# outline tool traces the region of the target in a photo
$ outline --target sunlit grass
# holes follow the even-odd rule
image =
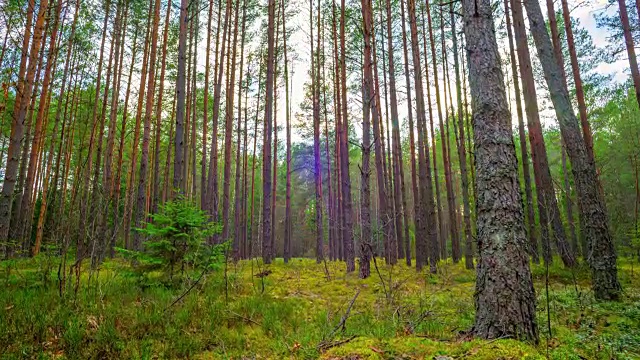
[[[473,324],[475,274],[462,264],[440,263],[438,276],[428,275],[402,265],[387,267],[379,258],[378,271],[372,266],[371,278],[360,280],[356,273],[346,274],[344,263],[326,262],[330,278],[326,278],[324,265],[309,259],[294,259],[286,266],[280,258],[267,267],[257,260],[229,264],[226,282],[221,270],[210,273],[182,300],[170,307],[198,275],[194,271],[181,287],[166,286],[160,281],[148,281],[161,275],[152,273],[144,283],[123,260],[110,260],[93,273],[84,268],[77,296],[71,283],[60,298],[57,282],[57,259],[40,258],[0,263],[0,353],[2,358],[146,359],[157,358],[237,359],[244,358],[308,358],[345,359],[432,358],[437,355],[473,359],[540,359],[548,357],[555,359],[640,359],[640,275],[630,262],[621,261],[620,276],[625,292],[621,302],[596,302],[590,293],[588,268],[566,270],[558,260],[549,268],[552,338],[547,335],[547,301],[544,285],[546,270],[541,264],[532,267],[538,300],[538,324],[541,335],[540,345],[528,344],[509,339],[490,341],[472,339],[465,334]],[[338,326],[357,291],[359,292],[343,328]],[[272,272],[264,278],[253,276],[268,268]]]

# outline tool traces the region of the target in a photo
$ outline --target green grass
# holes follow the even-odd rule
[[[441,264],[438,275],[432,276],[401,265],[390,268],[379,263],[383,283],[373,267],[370,279],[357,279],[357,273],[345,274],[343,263],[327,263],[332,279],[325,278],[324,266],[308,259],[294,259],[286,266],[280,258],[268,268],[273,272],[262,280],[252,275],[266,269],[261,263],[248,261],[229,265],[227,288],[221,271],[210,273],[181,301],[170,307],[199,274],[189,274],[192,279],[179,286],[163,286],[159,274],[150,274],[143,283],[123,260],[111,260],[92,273],[84,268],[77,294],[70,283],[60,298],[57,281],[56,259],[40,258],[0,263],[0,358],[5,359],[121,359],[163,359],[170,358],[225,359],[259,358],[264,359],[412,359],[431,358],[450,359],[620,359],[640,359],[640,273],[627,262],[620,263],[620,278],[625,290],[620,302],[595,302],[589,290],[589,270],[584,268],[572,271],[564,269],[558,260],[550,269],[550,295],[552,338],[547,338],[547,303],[544,289],[545,267],[532,266],[538,299],[538,323],[541,335],[540,344],[535,345],[508,339],[489,341],[469,338],[466,334],[474,320],[474,272],[465,270],[462,264]],[[358,288],[360,290],[343,329],[336,329]]]

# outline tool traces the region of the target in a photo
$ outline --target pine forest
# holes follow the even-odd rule
[[[640,69],[636,55],[640,46],[640,0],[163,0],[0,0],[0,359],[640,359]]]

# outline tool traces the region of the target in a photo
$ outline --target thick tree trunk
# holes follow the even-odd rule
[[[517,169],[517,160],[510,125],[510,118],[493,22],[493,14],[489,0],[463,1],[464,31],[467,41],[467,54],[469,61],[469,78],[472,98],[476,165],[477,171],[477,217],[479,259],[477,270],[475,301],[476,314],[473,331],[476,335],[486,339],[509,337],[538,341],[538,332],[535,320],[535,296],[526,249],[526,238]]]

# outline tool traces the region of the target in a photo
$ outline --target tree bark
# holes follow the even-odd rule
[[[408,236],[403,237],[403,221],[406,222],[406,215],[403,219],[402,215],[405,211],[406,203],[403,190],[404,184],[404,177],[401,172],[402,168],[402,151],[401,146],[397,102],[397,95],[395,75],[394,53],[392,37],[392,23],[391,0],[386,0],[386,7],[387,38],[388,58],[389,87],[393,141],[393,185],[395,205],[395,210],[394,215],[396,228],[397,248],[398,257],[403,258],[405,251],[404,240],[408,241]]]
[[[404,71],[406,87],[406,92],[407,96],[406,100],[407,104],[409,141],[410,150],[409,154],[410,158],[411,170],[412,196],[414,205],[413,210],[413,214],[414,226],[417,216],[416,205],[419,198],[419,194],[417,186],[416,165],[416,161],[414,133],[413,110],[411,96],[411,84],[409,72],[409,62],[406,29],[405,10],[404,6],[405,0],[400,0],[401,9],[402,27],[403,54],[404,62]],[[411,266],[411,243],[409,235],[409,223],[405,217],[405,233],[406,241],[405,245],[406,261],[407,265]],[[406,216],[409,211],[406,205],[403,204]],[[403,191],[403,197],[407,193]],[[404,169],[401,165],[401,171]]]
[[[418,175],[419,191],[419,201],[414,200],[416,209],[416,270],[420,271],[427,260],[427,254],[435,251],[434,247],[437,243],[437,237],[435,215],[435,209],[433,201],[433,194],[432,183],[429,166],[429,151],[424,135],[426,132],[426,122],[423,90],[422,85],[422,72],[421,68],[416,16],[416,7],[415,0],[407,0],[408,8],[414,70],[414,81],[416,100],[416,112],[418,132],[418,163],[419,171]],[[431,273],[437,272],[436,262],[432,255],[429,263]],[[427,246],[432,247],[429,252]]]
[[[271,149],[273,107],[274,87],[275,41],[274,37],[275,27],[275,0],[268,0],[268,7],[267,51],[267,65],[265,97],[265,108],[263,146],[263,198],[262,227],[262,253],[264,264],[270,264],[273,257],[272,243],[271,202],[272,191],[271,186],[272,147]]]
[[[509,42],[509,47],[511,68],[514,85],[516,107],[516,111],[518,119],[518,131],[524,182],[525,188],[527,231],[529,246],[529,252],[534,262],[538,264],[540,260],[537,237],[536,235],[535,216],[533,204],[533,199],[530,174],[529,160],[522,107],[521,93],[516,59],[515,48],[513,42],[513,34],[510,17],[509,0],[504,0],[507,34]]]
[[[518,44],[518,53],[524,93],[525,109],[527,116],[532,157],[534,168],[534,174],[538,196],[538,204],[540,224],[542,232],[543,258],[548,262],[552,262],[552,259],[548,229],[550,224],[552,226],[558,251],[565,266],[571,267],[575,265],[575,259],[572,255],[566,239],[565,230],[562,223],[549,167],[539,115],[535,85],[525,30],[521,3],[512,0],[512,11],[514,19],[514,25],[516,40]]]
[[[435,186],[436,205],[437,215],[437,239],[435,244],[431,245],[435,253],[431,253],[431,259],[438,259],[440,256],[440,246],[445,243],[446,236],[444,229],[440,190],[439,174],[438,172],[435,133],[433,125],[433,118],[431,108],[431,103],[430,86],[427,86],[427,98],[429,102],[429,112],[431,136],[431,145],[433,153],[433,174]],[[429,37],[429,42],[431,49],[433,71],[437,112],[440,127],[441,137],[441,149],[443,153],[443,160],[446,152],[444,137],[444,130],[440,94],[435,43],[432,25],[431,11],[429,2],[425,0],[426,8],[426,13]],[[427,84],[429,84],[428,75],[428,65],[425,70],[427,78]],[[425,60],[427,55],[425,49]],[[423,21],[423,30],[424,28],[424,19]],[[426,40],[424,42],[426,47]],[[423,37],[425,32],[423,31]]]
[[[149,153],[150,133],[155,91],[155,70],[157,51],[158,30],[160,14],[160,0],[155,0],[155,4],[153,8],[153,20],[151,40],[151,45],[149,65],[148,87],[144,123],[142,147],[140,167],[140,173],[137,194],[137,205],[136,228],[143,228],[146,215],[146,192],[148,171]],[[141,250],[142,242],[142,233],[138,231],[134,232],[134,250]]]
[[[625,0],[618,0],[620,19],[621,20],[627,53],[628,58],[637,101],[640,107],[640,71],[638,67],[637,57],[635,51],[635,47],[627,10]]]
[[[595,161],[593,146],[593,136],[588,119],[584,92],[576,50],[569,7],[567,0],[561,0],[564,24],[572,71],[575,87],[581,126],[584,140],[587,148],[587,153],[595,163]],[[637,0],[635,4],[639,4]]]
[[[355,270],[355,261],[354,244],[352,224],[352,209],[351,184],[349,170],[349,159],[348,142],[349,130],[348,113],[346,75],[346,47],[345,42],[346,7],[345,0],[341,0],[340,44],[341,49],[340,62],[340,70],[341,74],[340,79],[341,90],[342,122],[342,132],[340,136],[341,142],[340,152],[341,158],[342,192],[343,202],[343,228],[344,256],[346,263],[346,268],[347,272],[351,272]]]
[[[184,152],[184,125],[186,94],[186,62],[187,28],[189,21],[188,9],[189,4],[189,0],[181,0],[179,24],[178,53],[178,60],[176,86],[176,97],[177,101],[176,108],[175,133],[174,144],[174,164],[173,185],[174,191],[182,195],[185,195],[185,186],[183,177],[183,173],[185,165]]]
[[[618,299],[621,292],[621,287],[617,277],[616,253],[611,235],[608,226],[608,218],[605,204],[601,193],[598,188],[599,182],[594,162],[589,158],[584,140],[581,133],[580,125],[572,109],[566,84],[562,81],[560,69],[552,51],[552,46],[544,22],[539,2],[530,0],[526,0],[525,5],[528,15],[530,26],[557,116],[562,136],[566,146],[571,162],[578,199],[579,216],[588,242],[588,262],[592,271],[592,285],[596,299]]]
[[[7,153],[7,161],[0,204],[0,242],[4,244],[8,241],[16,181],[24,136],[24,129],[27,108],[34,85],[36,63],[43,37],[45,12],[48,1],[44,0],[45,7],[41,5],[38,12],[31,50],[29,51],[32,23],[35,6],[35,0],[28,0],[24,35],[21,53],[20,68],[19,68],[16,92],[17,96],[14,102],[13,122],[12,122],[9,146]],[[5,251],[7,256],[13,251],[8,246]],[[29,61],[27,70],[27,58]]]
[[[535,295],[526,250],[526,239],[517,170],[517,160],[510,125],[510,118],[493,22],[493,14],[489,0],[463,1],[464,31],[467,42],[467,54],[469,61],[469,79],[472,99],[476,165],[478,250],[479,254],[475,299],[476,316],[473,331],[477,336],[488,339],[508,337],[538,341],[538,332],[535,320]]]

